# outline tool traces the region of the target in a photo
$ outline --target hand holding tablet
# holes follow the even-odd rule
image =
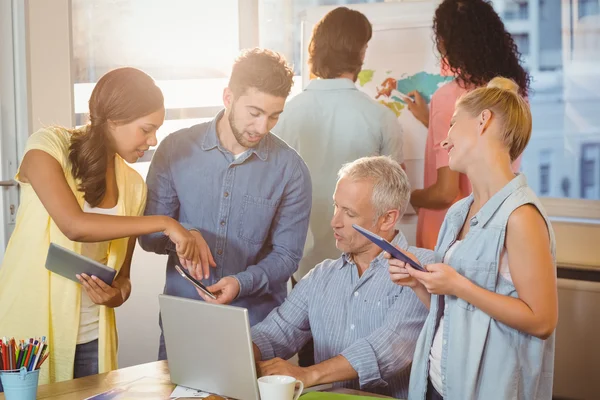
[[[60,275],[77,283],[80,283],[76,276],[84,274],[91,276],[95,276],[101,280],[106,284],[110,286],[115,278],[116,270],[89,258],[83,256],[70,250],[55,244],[50,242],[45,267],[50,271]]]
[[[403,261],[419,271],[428,272],[425,268],[398,249],[393,245],[386,240],[375,234],[353,223],[353,228],[362,234],[382,249],[390,254],[394,258]]]

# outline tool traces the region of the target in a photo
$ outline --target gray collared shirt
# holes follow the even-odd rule
[[[277,357],[287,359],[296,353],[310,338],[314,339],[315,362],[319,363],[340,355],[344,356],[358,373],[360,379],[335,383],[334,386],[365,390],[374,393],[403,398],[407,396],[411,364],[416,342],[428,312],[425,307],[410,288],[399,286],[390,281],[387,260],[380,254],[361,277],[356,266],[346,254],[336,260],[327,260],[320,264],[301,280],[281,306],[276,309],[261,323],[252,328],[252,340],[260,349],[263,361]],[[432,251],[408,246],[404,235],[400,232],[392,242],[416,255],[422,264],[429,264],[435,259]]]
[[[148,197],[145,215],[168,215],[180,221],[185,227],[199,230],[207,242],[218,265],[204,283],[209,286],[225,276],[234,276],[240,283],[240,294],[232,305],[248,308],[251,326],[265,318],[271,310],[282,303],[287,293],[286,283],[297,268],[303,252],[311,207],[311,182],[309,172],[301,157],[281,140],[270,133],[265,136],[259,145],[237,158],[221,146],[215,129],[222,112],[214,120],[175,132],[163,140],[154,155],[147,178]],[[140,237],[140,244],[147,251],[169,255],[166,273],[165,294],[200,299],[193,285],[179,275],[174,268],[177,258],[172,243],[161,232]]]

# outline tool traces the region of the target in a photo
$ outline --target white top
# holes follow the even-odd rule
[[[77,344],[81,344],[88,343],[94,340],[98,339],[99,323],[99,306],[91,301],[84,288],[82,286],[81,294],[80,317],[79,332],[78,330]],[[107,264],[110,242],[106,242],[90,243],[82,243],[81,255],[90,258],[103,264]],[[107,215],[117,215],[117,206],[109,209],[91,207],[85,201],[83,211],[87,213],[93,213]]]
[[[429,378],[433,386],[438,393],[444,396],[442,375],[441,370],[441,362],[443,345],[444,317],[442,316],[435,334],[429,357]],[[511,276],[508,263],[508,257],[506,252],[506,248],[504,248],[501,255],[501,259],[499,271],[499,275],[512,282]],[[448,264],[449,260],[461,241],[457,240],[447,251],[444,257],[444,263]]]
[[[234,155],[234,160],[237,160],[238,159],[245,154],[248,150],[244,151],[244,152]]]

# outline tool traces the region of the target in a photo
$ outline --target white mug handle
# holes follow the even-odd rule
[[[294,395],[293,400],[298,400],[298,399],[302,393],[304,388],[303,382],[299,381],[301,380],[296,380],[295,384],[297,385],[297,388]]]

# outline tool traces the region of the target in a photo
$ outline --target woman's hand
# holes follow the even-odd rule
[[[198,280],[207,279],[210,274],[210,266],[215,267],[216,265],[208,245],[200,233],[195,230],[188,230],[172,218],[167,229],[163,232],[176,246],[176,250],[182,266],[190,271],[191,275]]]
[[[406,94],[415,100],[414,102],[406,101],[408,110],[412,113],[415,118],[428,128],[429,118],[429,108],[427,103],[420,93],[415,90]]]
[[[418,280],[425,288],[429,293],[439,295],[449,295],[456,296],[466,279],[450,266],[442,263],[432,264],[426,266],[427,272],[418,271],[409,265],[406,266],[407,271],[410,276]]]
[[[200,261],[198,249],[196,243],[196,239],[191,232],[186,229],[178,222],[172,218],[168,218],[167,228],[163,232],[176,246],[176,252],[183,266],[188,269],[193,269]]]
[[[118,307],[126,301],[131,292],[131,283],[129,278],[121,277],[117,277],[110,286],[105,283],[100,279],[95,276],[89,276],[86,274],[77,275],[77,277],[89,297],[95,304],[102,305],[113,308]]]
[[[193,230],[192,229],[191,233],[195,240],[196,249],[199,256],[200,263],[195,266],[195,271],[191,272],[194,277],[199,280],[208,279],[210,275],[210,267],[216,267],[216,264],[212,255],[209,247],[205,240],[199,231]]]

